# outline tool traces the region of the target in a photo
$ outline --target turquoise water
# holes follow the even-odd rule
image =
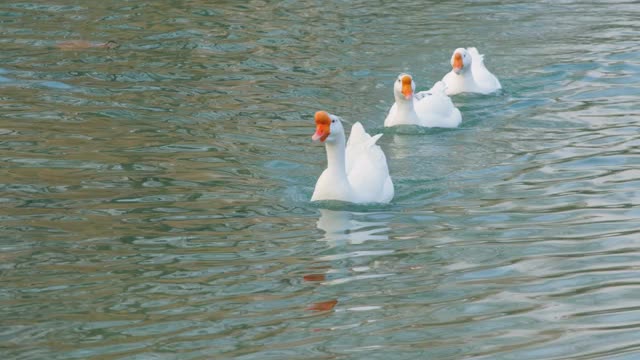
[[[3,359],[598,359],[640,359],[640,151],[640,22],[640,5],[634,1],[513,3],[505,2],[248,1],[90,2],[59,0],[0,4],[0,174],[0,353]],[[385,132],[379,143],[387,155],[397,194],[391,204],[378,206],[315,205],[308,202],[325,162],[324,148],[311,142],[316,110],[326,110],[352,122],[361,121],[370,133]],[[462,126],[452,130],[390,131],[381,126],[393,101],[392,82],[400,72],[411,72],[420,90],[428,88],[448,71],[452,50],[468,46],[478,46],[489,69],[500,78],[505,91],[487,96],[463,95],[452,98],[463,114]],[[119,46],[102,46],[111,39]]]

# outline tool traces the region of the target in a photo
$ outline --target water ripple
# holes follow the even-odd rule
[[[0,162],[4,167],[0,191],[0,279],[0,354],[14,359],[268,358],[353,359],[634,359],[640,355],[638,298],[638,150],[639,88],[638,6],[630,1],[614,1],[596,12],[593,5],[574,1],[546,3],[356,2],[253,1],[212,4],[191,1],[179,4],[99,2],[88,7],[63,1],[55,4],[30,1],[0,5],[3,67],[0,71]],[[385,133],[379,143],[386,152],[396,189],[394,202],[384,206],[353,206],[335,202],[309,205],[314,183],[326,163],[323,147],[310,144],[314,112],[323,109],[361,123],[372,133]],[[465,118],[459,129],[383,129],[382,121],[393,100],[390,85],[399,72],[411,72],[422,91],[447,72],[452,49],[461,46],[477,46],[505,89],[489,96],[462,95],[452,98]]]

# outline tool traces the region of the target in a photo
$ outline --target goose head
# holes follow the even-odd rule
[[[403,100],[408,100],[412,99],[415,89],[415,84],[412,79],[411,75],[405,73],[401,73],[397,78],[394,84],[394,96],[396,101]]]
[[[467,50],[463,48],[457,48],[454,52],[451,58],[451,64],[453,72],[459,75],[469,69],[471,65],[471,57]]]
[[[316,141],[331,143],[335,142],[341,135],[344,139],[344,129],[341,122],[341,119],[337,116],[330,114],[324,111],[318,111],[315,115],[316,131],[313,135],[311,140]]]

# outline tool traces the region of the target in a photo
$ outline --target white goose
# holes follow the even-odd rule
[[[479,54],[478,50],[474,46],[467,49],[461,48],[456,49],[451,58],[452,70],[444,76],[442,80],[446,85],[446,92],[449,96],[464,92],[487,94],[503,88],[496,76],[491,73],[484,65],[484,55]]]
[[[340,117],[319,110],[315,115],[316,131],[312,137],[314,141],[324,141],[327,155],[327,167],[318,179],[312,196],[311,201],[328,200],[337,200],[354,203],[389,203],[394,195],[394,186],[389,174],[386,158],[382,150],[376,143],[382,134],[371,136],[367,134],[362,125],[358,122],[353,125],[349,139],[345,147],[345,134]]]
[[[425,127],[435,127],[454,128],[458,126],[462,119],[461,113],[454,105],[451,100],[446,94],[446,86],[443,82],[439,81],[428,91],[424,91],[414,94],[415,88],[415,84],[410,75],[402,73],[398,77],[394,84],[394,92],[395,102],[390,109],[388,114],[384,122],[384,127],[390,127],[400,125],[417,125]]]

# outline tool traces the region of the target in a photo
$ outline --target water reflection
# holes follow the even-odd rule
[[[317,228],[325,232],[324,237],[319,241],[325,241],[330,247],[315,259],[319,262],[328,267],[323,273],[313,273],[304,275],[304,281],[319,281],[326,285],[336,285],[358,280],[389,276],[377,272],[372,265],[376,258],[394,253],[394,250],[382,249],[377,245],[379,241],[385,241],[389,239],[387,233],[390,229],[385,221],[372,221],[356,220],[356,217],[366,215],[347,211],[321,209],[317,224]],[[365,243],[372,240],[377,241],[375,244],[369,245]]]
[[[324,237],[320,240],[325,241],[333,246],[338,246],[346,244],[357,245],[369,240],[381,241],[388,240],[388,235],[385,234],[390,230],[386,221],[366,221],[353,219],[358,214],[349,211],[345,211],[324,209],[320,209],[320,216],[317,222],[317,228],[324,231]]]

